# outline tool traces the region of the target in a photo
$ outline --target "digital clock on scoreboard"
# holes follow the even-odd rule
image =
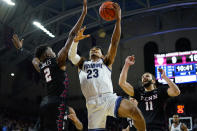
[[[159,83],[166,84],[165,80],[161,79],[161,76],[158,70],[160,68],[164,69],[166,71],[166,75],[173,81],[176,83],[190,83],[197,82],[197,51],[193,50],[195,51],[177,52],[162,54],[156,54],[154,55],[155,61],[155,76]]]

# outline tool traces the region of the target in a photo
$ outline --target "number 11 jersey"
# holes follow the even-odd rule
[[[103,59],[99,59],[99,60],[95,62],[91,61],[85,61],[83,64],[82,70],[79,72],[79,76],[81,87],[82,92],[86,99],[87,100],[92,97],[97,97],[100,95],[108,93],[113,93],[113,89],[111,77],[111,70],[104,64]]]
[[[169,97],[167,93],[167,91],[168,87],[158,87],[151,91],[146,91],[143,89],[138,88],[134,88],[134,97],[138,102],[138,106],[140,110],[141,110],[146,122],[147,126],[147,128],[158,129],[165,127],[165,118],[164,105],[166,101]]]

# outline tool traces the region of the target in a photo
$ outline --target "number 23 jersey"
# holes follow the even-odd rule
[[[167,93],[167,91],[168,87],[158,87],[151,91],[140,90],[139,88],[134,88],[134,97],[138,102],[138,106],[142,112],[147,124],[147,127],[152,126],[165,126],[164,120],[165,116],[164,111],[164,106],[165,102],[169,97]]]
[[[79,73],[79,76],[81,87],[82,92],[86,99],[86,100],[91,97],[96,97],[100,95],[101,94],[109,93],[113,93],[113,89],[111,77],[111,70],[104,64],[103,59],[99,59],[99,60],[95,62],[91,61],[84,61],[82,69]]]

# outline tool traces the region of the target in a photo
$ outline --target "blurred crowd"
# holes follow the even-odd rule
[[[22,115],[19,113],[13,110],[8,109],[4,108],[0,108],[0,131],[36,131],[34,130],[35,120],[34,121],[33,117],[26,116]]]

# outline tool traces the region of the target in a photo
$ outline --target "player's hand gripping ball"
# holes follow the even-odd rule
[[[104,19],[106,21],[111,21],[115,20],[116,16],[116,14],[114,6],[114,2],[108,1],[106,2],[105,2],[100,6],[99,13],[102,19]]]

